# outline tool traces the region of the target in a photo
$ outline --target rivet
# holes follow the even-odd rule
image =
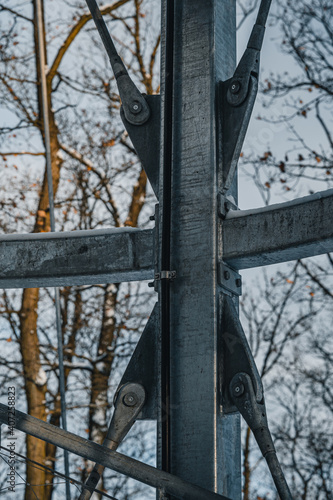
[[[127,393],[129,394],[124,395],[123,399],[123,403],[127,406],[130,407],[132,407],[136,405],[138,401],[137,395],[135,393],[131,392]]]
[[[132,113],[137,114],[141,111],[142,107],[141,103],[137,101],[134,101],[131,105],[131,109]]]
[[[241,85],[239,81],[234,81],[231,85],[230,90],[232,94],[236,94],[240,91],[241,87]]]

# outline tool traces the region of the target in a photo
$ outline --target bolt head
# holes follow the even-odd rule
[[[137,114],[142,110],[142,106],[140,102],[138,101],[133,101],[131,104],[131,112],[135,114]]]
[[[239,397],[243,394],[245,389],[243,384],[239,382],[240,383],[235,384],[233,388],[233,390],[234,396]]]
[[[239,93],[240,89],[241,89],[241,85],[239,81],[237,80],[233,81],[230,87],[230,90],[232,94],[236,94]]]
[[[239,288],[241,287],[241,279],[239,278],[238,277],[235,281],[236,286]]]
[[[230,272],[228,271],[224,271],[224,278],[227,280],[231,279],[230,278]]]
[[[123,396],[123,402],[126,406],[131,407],[135,406],[137,404],[138,400],[137,396],[134,392],[130,392]]]

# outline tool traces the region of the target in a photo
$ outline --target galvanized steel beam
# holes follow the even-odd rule
[[[80,285],[98,284],[127,281],[145,280],[153,278],[153,251],[154,247],[153,230],[142,230],[131,228],[115,228],[99,230],[56,233],[0,235],[0,288],[17,288]]]
[[[223,224],[223,258],[228,264],[236,269],[243,269],[279,263],[327,253],[333,252],[333,189],[300,198],[289,202],[273,205],[258,209],[239,211],[230,211]]]
[[[161,158],[159,240],[159,250],[168,246],[170,254],[169,268],[165,268],[164,260],[161,254],[158,271],[176,271],[176,277],[169,285],[169,350],[163,339],[167,316],[165,309],[167,294],[160,285],[161,326],[162,332],[162,361],[170,357],[170,403],[161,418],[170,418],[169,443],[167,443],[162,429],[162,446],[169,446],[170,471],[185,480],[192,481],[208,490],[218,492],[237,500],[241,497],[240,444],[239,419],[237,415],[223,415],[219,394],[218,311],[218,299],[221,289],[217,282],[217,269],[220,253],[217,234],[218,221],[217,210],[217,193],[222,188],[217,145],[217,115],[216,90],[218,82],[231,77],[235,66],[235,0],[163,0],[162,5],[163,18],[162,29],[164,33],[166,11],[172,16],[171,4],[175,5],[169,37],[162,40],[162,85],[161,92],[162,116],[161,149],[164,153]],[[168,168],[171,168],[171,202],[165,195]],[[166,229],[165,211],[170,211],[170,239]]]
[[[154,241],[153,230],[142,230],[130,228],[114,228],[110,229],[53,233],[0,235],[0,288],[10,288],[48,286],[86,285],[101,283],[154,279]],[[236,269],[243,269],[273,264],[333,252],[333,189],[284,203],[257,209],[241,211],[230,211],[223,223],[223,260]]]

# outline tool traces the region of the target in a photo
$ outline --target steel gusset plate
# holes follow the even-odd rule
[[[121,108],[121,118],[132,142],[136,152],[142,164],[153,189],[155,195],[158,200],[159,190],[159,174],[160,152],[160,118],[161,114],[160,109],[160,95],[145,95],[144,97],[148,104],[150,109],[150,117],[143,125],[134,125],[128,122],[124,113],[123,108]]]
[[[234,77],[224,82],[220,82],[218,86],[218,107],[219,111],[218,115],[220,168],[222,169],[222,176],[223,184],[222,189],[224,193],[230,188],[236,169],[251,116],[258,89],[258,79],[251,74],[248,79],[249,86],[246,99],[239,105],[231,105],[228,101],[228,90],[230,94],[230,85],[235,79]]]
[[[233,402],[230,396],[229,387],[232,380],[235,375],[241,372],[249,375],[253,385],[256,401],[259,403],[263,398],[263,386],[249,346],[235,307],[232,298],[225,294],[221,293],[219,299],[219,326],[220,330],[219,335],[219,369],[220,391],[222,398],[223,413],[232,413],[238,411]]]
[[[144,387],[146,394],[146,398],[145,403],[137,419],[157,419],[158,389],[158,343],[159,321],[159,311],[158,304],[156,303],[151,314],[122,378],[117,390],[116,395],[123,386],[128,383],[140,384]]]

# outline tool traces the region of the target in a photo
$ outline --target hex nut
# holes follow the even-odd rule
[[[245,389],[244,385],[240,382],[237,382],[233,387],[233,392],[234,396],[239,397],[243,394]]]
[[[131,407],[135,406],[138,402],[138,398],[136,394],[134,392],[130,392],[126,394],[125,394],[123,398],[123,402],[126,406]]]

